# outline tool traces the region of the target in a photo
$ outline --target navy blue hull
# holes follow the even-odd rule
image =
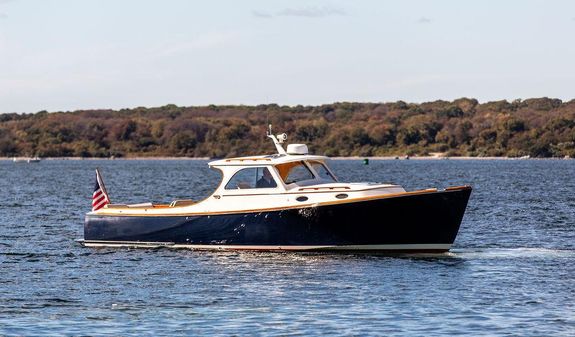
[[[472,188],[465,188],[431,193],[414,194],[388,198],[321,206],[310,208],[219,215],[167,216],[114,216],[86,215],[83,238],[87,242],[155,242],[171,244],[196,245],[283,246],[337,246],[384,245],[451,244],[455,240]]]

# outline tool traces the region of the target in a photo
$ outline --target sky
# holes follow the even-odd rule
[[[575,1],[489,0],[399,0],[395,1],[293,0],[194,1],[189,0],[0,0],[0,113],[14,112],[61,111],[84,109],[149,107],[167,105],[247,104],[316,105],[337,102],[370,102],[451,100],[462,97],[476,98],[481,102],[505,99],[510,100],[544,96],[569,100],[575,98]]]

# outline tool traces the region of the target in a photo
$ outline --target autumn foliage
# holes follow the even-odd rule
[[[8,157],[30,155],[45,157],[173,156],[200,157],[223,157],[275,152],[265,134],[267,124],[273,124],[275,132],[288,132],[290,142],[307,143],[313,153],[335,156],[361,156],[424,155],[439,151],[450,156],[490,156],[575,157],[575,100],[567,102],[547,98],[479,103],[473,99],[462,98],[452,102],[442,101],[413,104],[400,101],[392,103],[339,103],[317,106],[281,106],[274,104],[251,106],[219,106],[183,107],[168,105],[160,107],[113,110],[85,110],[70,112],[40,112],[32,114],[0,114],[0,156]]]

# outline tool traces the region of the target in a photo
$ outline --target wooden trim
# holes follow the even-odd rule
[[[386,195],[369,196],[360,198],[337,200],[326,202],[311,203],[282,207],[255,209],[251,209],[228,211],[185,213],[154,214],[146,213],[135,213],[129,214],[105,212],[105,209],[101,209],[92,215],[99,216],[137,217],[141,216],[150,217],[163,217],[186,216],[198,216],[217,215],[264,212],[287,210],[308,208],[313,207],[325,206],[341,204],[345,204],[391,198],[418,195],[438,193],[448,193],[456,191],[472,189],[470,185],[466,185],[462,186],[453,187],[448,190],[440,191],[436,189],[429,189],[407,192],[384,194]],[[127,209],[134,210],[129,208],[124,208]]]
[[[208,163],[209,166],[221,166],[225,167],[234,166],[246,166],[255,165],[259,164],[258,161],[269,161],[273,165],[283,164],[295,161],[307,161],[311,160],[320,161],[326,161],[330,159],[328,157],[313,155],[282,155],[275,157],[272,154],[271,157],[258,158],[254,158],[250,157],[244,158],[241,157],[216,160]],[[303,157],[310,157],[308,158],[301,158]]]
[[[299,188],[298,191],[294,192],[273,193],[269,193],[239,194],[234,194],[222,195],[223,197],[250,196],[274,195],[292,195],[296,194],[299,195],[303,193],[310,194],[323,193],[327,193],[338,192],[338,190],[311,191],[302,192]],[[391,188],[402,187],[398,185],[391,185],[389,186],[383,186],[361,189],[355,190],[351,190],[348,192],[360,192],[374,190],[384,188]],[[336,188],[348,188],[346,187],[333,187]],[[430,190],[438,190],[436,189],[427,189]],[[229,191],[235,191],[233,190],[226,190]],[[312,189],[316,189],[311,187],[310,187]]]
[[[473,188],[469,185],[463,185],[459,186],[449,187],[445,188],[445,191],[459,190],[462,189],[469,189]]]

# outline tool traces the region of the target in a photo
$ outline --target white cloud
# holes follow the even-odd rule
[[[8,18],[8,15],[6,13],[0,12],[0,20]],[[14,1],[15,0],[0,0],[0,5]]]
[[[255,11],[252,11],[252,15],[258,18],[272,18],[273,16],[273,15],[266,12],[257,11],[253,10]]]
[[[304,8],[286,8],[277,12],[273,14],[267,12],[257,11],[252,11],[252,13],[255,17],[260,18],[285,17],[293,17],[316,18],[320,18],[332,16],[344,16],[348,14],[343,10],[338,8],[328,7],[306,7]]]
[[[323,8],[315,7],[310,7],[306,8],[287,8],[277,13],[278,16],[286,16],[303,17],[314,18],[332,16],[342,16],[347,14],[344,11],[340,9],[329,7],[321,7]]]

